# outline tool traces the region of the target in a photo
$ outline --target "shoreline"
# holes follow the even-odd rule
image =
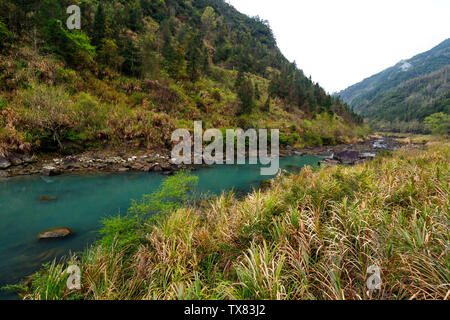
[[[147,150],[141,150],[133,152],[115,151],[108,151],[87,151],[81,154],[55,157],[18,156],[14,155],[7,158],[0,158],[0,178],[35,175],[52,176],[64,174],[78,174],[103,172],[110,173],[135,172],[156,172],[168,175],[182,169],[195,169],[206,165],[177,165],[171,162],[170,151],[151,152]],[[384,150],[392,151],[408,144],[400,142],[392,137],[371,136],[363,141],[353,144],[341,144],[332,146],[310,147],[299,149],[293,148],[288,146],[280,150],[280,157],[310,155],[327,157],[323,163],[332,165],[361,163],[375,157],[378,152]],[[418,147],[425,147],[421,144],[409,144]]]

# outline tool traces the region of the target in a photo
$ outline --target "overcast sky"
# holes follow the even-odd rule
[[[330,93],[343,89],[391,66],[403,59],[407,59],[417,54],[428,50],[450,37],[450,0],[228,0],[228,2],[241,12],[251,16],[258,15],[262,18],[268,20],[275,35],[279,47],[288,59],[297,62],[298,67]]]

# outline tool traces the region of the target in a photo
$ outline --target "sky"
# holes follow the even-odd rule
[[[276,38],[279,48],[290,61],[296,61],[298,67],[330,93],[336,92],[346,88],[401,61],[428,50],[450,37],[450,0],[225,0],[243,13],[268,20]]]

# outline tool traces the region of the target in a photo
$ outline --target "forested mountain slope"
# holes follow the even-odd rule
[[[40,151],[76,152],[91,147],[101,147],[105,144],[152,148],[169,148],[172,129],[183,127],[192,128],[192,120],[203,120],[205,127],[281,128],[281,143],[295,145],[315,145],[349,140],[363,135],[360,118],[338,99],[327,95],[321,87],[309,79],[280,53],[268,22],[242,14],[221,0],[114,0],[104,1],[84,0],[75,2],[81,9],[81,30],[70,30],[66,27],[67,9],[75,1],[47,0],[40,1],[26,0],[16,1],[0,0],[0,153]]]
[[[379,126],[389,126],[388,122],[403,123],[404,128],[420,129],[421,124],[426,117],[439,112],[450,114],[450,40],[449,38],[431,50],[416,56],[408,60],[404,60],[393,66],[344,90],[337,94],[358,113],[370,119]]]

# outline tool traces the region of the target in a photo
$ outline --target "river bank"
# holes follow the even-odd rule
[[[187,166],[174,164],[171,158],[170,151],[166,150],[157,152],[145,150],[89,151],[76,155],[62,156],[12,155],[6,158],[0,156],[0,177],[9,177],[29,175],[39,175],[50,176],[74,173],[119,172],[159,172],[163,174],[170,174],[181,169],[187,168]],[[424,144],[407,144],[392,137],[371,136],[365,140],[354,144],[345,144],[297,149],[289,146],[280,150],[280,157],[297,155],[298,156],[307,155],[322,156],[326,157],[325,163],[332,164],[351,164],[360,163],[375,157],[380,150],[388,150],[392,151],[406,145],[417,148],[425,148]],[[189,166],[193,169],[199,166]]]

